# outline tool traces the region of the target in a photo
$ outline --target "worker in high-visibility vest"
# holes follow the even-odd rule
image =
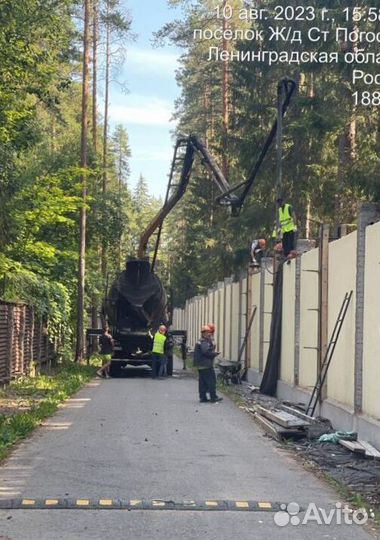
[[[152,378],[157,378],[160,374],[164,359],[165,349],[166,335],[167,329],[165,325],[160,325],[158,330],[154,336],[152,352]]]
[[[295,215],[291,205],[285,202],[282,198],[278,198],[277,200],[279,224],[282,237],[282,243],[284,256],[288,257],[290,253],[295,250],[296,236],[297,227],[295,221]]]

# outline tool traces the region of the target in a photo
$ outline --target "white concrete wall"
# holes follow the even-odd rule
[[[224,358],[230,358],[230,352],[231,330],[231,321],[232,299],[232,284],[226,284],[225,289],[225,300],[224,317],[225,321],[224,336],[224,344],[222,352]]]
[[[355,326],[356,248],[357,236],[355,232],[329,244],[328,338],[330,339],[345,293],[353,289],[353,295],[331,363],[327,379],[327,404],[336,404],[350,411],[354,408],[355,368]],[[247,277],[238,282],[232,283],[228,280],[221,282],[204,297],[197,297],[187,301],[184,310],[175,309],[173,316],[173,329],[188,330],[188,344],[193,347],[200,334],[201,325],[212,321],[216,326],[216,341],[222,357],[236,360],[246,331],[247,317]],[[367,227],[366,233],[364,318],[363,341],[363,414],[380,420],[380,222]],[[302,255],[300,263],[301,270],[300,287],[300,319],[299,392],[311,391],[316,381],[318,356],[319,260],[319,249],[314,249]],[[264,367],[269,346],[273,288],[273,275],[270,268],[249,277],[251,292],[251,306],[258,306],[250,336],[250,367],[258,372],[260,361],[260,347],[262,347]],[[283,296],[284,300],[282,311],[283,319],[280,379],[282,384],[294,388],[295,310],[295,260],[284,266]],[[260,310],[262,306],[263,312],[263,328],[260,328]],[[261,280],[264,280],[264,295],[262,295]],[[260,344],[261,334],[264,340]]]
[[[239,333],[238,354],[243,343],[246,332],[246,327],[247,321],[246,323],[247,313],[247,278],[245,278],[241,281],[240,294],[240,308],[239,319],[240,317],[239,326]],[[246,349],[243,353],[242,360],[244,361],[246,354]]]
[[[272,306],[273,300],[273,270],[270,268],[265,269],[263,278],[264,280],[264,318],[263,341],[264,345],[263,352],[263,372],[265,368],[269,347],[270,335]]]
[[[295,334],[295,269],[296,263],[294,259],[290,264],[283,265],[283,297],[284,299],[282,307],[282,341],[281,354],[280,375],[280,379],[292,385],[294,382],[294,358],[295,342],[294,338]]]
[[[231,313],[230,340],[230,349],[229,358],[237,361],[240,339],[239,331],[240,323],[239,319],[240,317],[240,283],[233,283],[231,287],[232,298],[231,299]]]
[[[319,276],[318,272],[319,264],[319,249],[314,249],[302,255],[301,262],[300,306],[300,350],[299,373],[299,384],[302,388],[310,390],[315,386],[317,375],[318,351],[318,334],[319,330],[318,326],[319,312]]]
[[[363,349],[363,412],[380,420],[380,223],[375,224],[366,228],[366,244],[365,269],[364,326]]]
[[[258,370],[259,368],[260,335],[260,293],[261,273],[256,273],[251,278],[252,282],[251,283],[252,291],[251,295],[252,303],[252,310],[256,305],[256,313],[252,324],[251,335],[251,368]]]
[[[329,315],[328,319],[329,339],[332,334],[345,294],[353,289],[354,293],[344,321],[327,376],[327,397],[350,407],[354,407],[354,373],[355,351],[355,304],[356,270],[355,256],[357,236],[355,232],[329,244]]]

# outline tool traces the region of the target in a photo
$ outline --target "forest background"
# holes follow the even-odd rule
[[[49,331],[64,331],[67,336],[77,336],[76,359],[81,359],[84,349],[83,334],[86,326],[96,324],[106,290],[114,275],[124,267],[126,258],[136,254],[140,234],[164,202],[150,195],[146,178],[140,177],[133,191],[130,187],[128,132],[123,124],[109,129],[110,82],[116,66],[124,61],[125,53],[134,39],[132,18],[118,0],[25,0],[21,3],[5,0],[0,2],[0,294],[3,300],[23,301],[33,305],[39,315],[49,321]],[[284,132],[283,170],[285,194],[296,210],[301,236],[318,234],[318,223],[355,223],[358,200],[379,201],[380,108],[353,105],[352,66],[346,63],[293,66],[208,60],[208,47],[215,45],[227,50],[252,51],[252,41],[216,42],[194,39],[193,29],[206,26],[212,29],[221,25],[215,14],[215,4],[225,5],[225,0],[171,0],[167,2],[183,10],[181,18],[166,25],[153,37],[158,47],[170,42],[182,50],[176,79],[182,93],[176,104],[173,144],[177,135],[194,133],[201,137],[233,185],[247,176],[276,117],[276,92],[278,80],[288,75],[298,83],[298,92],[286,117]],[[182,305],[187,298],[203,293],[217,281],[247,267],[251,239],[271,234],[275,212],[275,153],[272,149],[239,218],[227,217],[226,210],[215,203],[217,191],[201,163],[197,160],[186,198],[168,218],[162,239],[158,270],[166,286],[171,288],[175,305]],[[235,17],[223,23],[233,29],[262,28],[266,21],[243,21]],[[365,6],[362,2],[332,0],[328,6],[339,14],[346,6]],[[336,42],[318,44],[324,50],[336,50]],[[280,2],[263,0],[260,4],[270,10]],[[237,11],[245,3],[241,0],[228,0]],[[312,0],[308,3],[320,10],[326,2]],[[354,46],[350,43],[339,43],[342,52]],[[380,22],[371,23],[371,31],[379,31]],[[370,23],[360,21],[360,30],[365,30]],[[292,0],[288,0],[286,5],[298,5]],[[366,66],[366,72],[377,68]]]

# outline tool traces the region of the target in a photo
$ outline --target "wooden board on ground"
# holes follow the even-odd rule
[[[256,411],[254,415],[255,420],[264,428],[266,432],[280,442],[283,439],[290,438],[299,439],[305,437],[305,432],[303,427],[282,427],[263,416]]]
[[[364,447],[357,441],[352,441],[344,440],[340,439],[339,442],[340,444],[352,452],[358,454],[365,455],[366,451]]]
[[[376,460],[380,460],[380,452],[376,448],[366,441],[359,440],[358,442],[360,443],[365,450],[365,456],[370,458],[374,458]]]
[[[308,415],[302,412],[297,409],[290,406],[284,405],[282,403],[281,407],[283,410],[306,421],[307,422],[314,423],[312,422],[317,422],[316,418]]]
[[[310,425],[310,422],[304,420],[299,418],[294,415],[282,410],[270,410],[260,406],[257,406],[258,412],[263,416],[285,428],[300,427],[304,427]]]
[[[255,420],[263,427],[266,432],[280,442],[281,438],[281,433],[282,429],[274,426],[273,423],[268,420],[264,417],[257,413],[255,413],[254,416]]]

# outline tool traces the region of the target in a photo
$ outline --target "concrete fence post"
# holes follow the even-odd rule
[[[356,257],[356,303],[355,326],[355,360],[354,383],[354,408],[356,413],[362,412],[363,398],[363,338],[364,316],[365,271],[366,235],[366,227],[371,224],[379,220],[380,216],[379,207],[376,203],[359,203],[358,208],[357,248]]]
[[[318,334],[318,352],[317,375],[321,373],[322,364],[325,357],[328,345],[328,305],[329,257],[329,233],[330,229],[328,224],[321,224],[319,255],[319,291]],[[324,400],[327,395],[327,377],[321,392],[321,399]]]
[[[294,385],[297,386],[299,385],[300,354],[300,336],[301,314],[301,258],[297,257],[295,264],[295,309],[294,314],[295,318],[294,331],[294,345],[295,349],[294,356]]]

